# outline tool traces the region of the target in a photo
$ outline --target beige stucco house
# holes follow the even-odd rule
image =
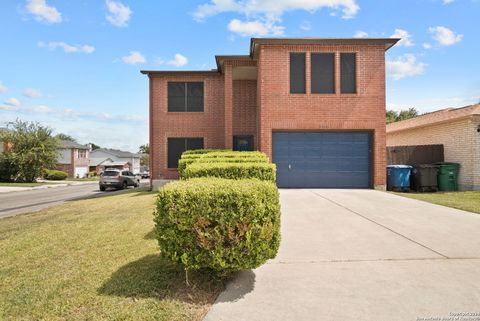
[[[436,144],[444,144],[444,149],[445,161],[460,163],[459,186],[459,190],[480,190],[480,104],[459,108],[449,108],[430,113],[411,119],[394,123],[387,125],[387,146],[423,145]]]

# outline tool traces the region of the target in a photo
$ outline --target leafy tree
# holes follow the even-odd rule
[[[415,108],[410,108],[406,110],[402,110],[399,112],[397,112],[393,110],[387,110],[386,115],[386,122],[387,124],[395,122],[412,118],[416,117],[420,114],[419,113]]]
[[[2,166],[6,164],[15,164],[14,169],[10,174],[10,178],[17,181],[34,182],[36,178],[41,176],[44,170],[55,166],[57,162],[58,153],[57,149],[58,145],[58,140],[52,136],[52,129],[41,125],[37,122],[25,122],[18,120],[13,125],[13,129],[6,131],[0,132],[0,141],[7,142],[10,147],[4,151],[1,161]]]
[[[149,144],[143,144],[145,145],[141,145],[139,148],[139,153],[144,154],[149,154]]]
[[[93,151],[94,150],[101,148],[100,146],[93,143],[89,143],[91,146]]]
[[[60,140],[63,140],[77,143],[77,140],[71,136],[66,134],[60,133],[58,134],[54,137]]]
[[[140,165],[143,166],[149,166],[149,154],[142,154],[140,158]]]

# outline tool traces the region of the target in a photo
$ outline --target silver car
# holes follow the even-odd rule
[[[140,184],[140,177],[135,175],[131,172],[127,170],[122,170],[108,168],[101,174],[99,182],[99,187],[101,191],[105,191],[109,187],[120,189],[124,189],[129,186],[138,187]]]

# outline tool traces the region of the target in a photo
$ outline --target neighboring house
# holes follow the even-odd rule
[[[103,171],[107,167],[123,168],[128,169],[132,172],[136,174],[140,172],[140,155],[133,153],[114,149],[100,148],[91,151],[90,156],[90,167],[92,171],[94,167],[98,174]]]
[[[87,145],[82,145],[78,143],[64,140],[60,140],[59,143],[59,155],[57,163],[57,169],[63,171],[67,173],[69,177],[78,177],[82,178],[88,176],[89,155],[89,151],[90,147]]]
[[[460,108],[449,108],[430,113],[410,119],[394,123],[387,125],[387,146],[422,145],[439,144],[443,144],[445,161],[460,163],[459,182],[459,188],[462,190],[480,190],[480,104]]]
[[[105,159],[99,158],[93,158],[95,159],[90,159],[90,163],[89,167],[91,172],[93,171],[97,173],[97,175],[98,175],[106,170],[104,169],[111,168],[116,168],[122,170],[129,170],[132,166],[131,162],[125,161],[115,161],[110,158]]]
[[[277,166],[277,184],[282,187],[385,188],[386,173],[385,122],[385,52],[400,39],[308,38],[251,38],[250,55],[232,56],[216,56],[217,69],[208,71],[141,71],[149,76],[150,98],[150,166],[152,185],[156,185],[162,179],[178,178],[177,165],[181,153],[187,149],[206,148],[217,148],[239,150],[259,150],[265,152]]]

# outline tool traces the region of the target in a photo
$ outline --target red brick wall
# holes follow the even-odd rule
[[[150,75],[151,79],[150,124],[151,139],[150,144],[150,165],[151,179],[170,178],[174,178],[178,177],[177,169],[167,169],[167,138],[180,137],[204,137],[204,148],[224,148],[224,82],[222,74],[212,73],[193,74],[183,75],[174,74]],[[168,112],[167,91],[167,85],[168,81],[204,81],[204,112]]]
[[[66,172],[68,175],[68,177],[73,177],[74,173],[74,168],[72,164],[57,164],[56,169],[57,170]]]
[[[257,96],[256,94],[257,80],[233,80],[233,135],[254,135],[254,146],[256,149],[257,133],[257,123],[256,119],[257,107]]]
[[[385,79],[384,46],[334,45],[298,45],[294,46],[280,45],[266,45],[261,48],[258,64],[259,69],[258,90],[261,94],[258,113],[259,123],[260,149],[271,158],[272,152],[272,131],[279,130],[309,130],[313,131],[332,130],[368,130],[373,131],[373,145],[374,185],[385,185],[385,168],[386,164],[385,137]],[[336,94],[310,94],[310,52],[336,52]],[[339,52],[357,52],[357,94],[339,94],[340,83]],[[306,52],[306,94],[289,94],[289,52]]]
[[[152,179],[167,178],[177,178],[177,170],[167,169],[167,137],[204,137],[205,148],[222,148],[231,147],[232,135],[241,134],[255,134],[255,147],[265,152],[271,159],[272,151],[272,130],[306,130],[311,131],[334,130],[365,130],[373,132],[373,147],[374,185],[385,185],[385,75],[384,46],[366,45],[263,45],[260,49],[257,80],[232,80],[232,67],[245,64],[255,65],[251,62],[233,62],[224,64],[224,74],[208,73],[174,74],[150,74],[150,141],[151,151],[150,170]],[[167,81],[204,81],[204,113],[167,113]],[[310,52],[330,52],[336,52],[336,94],[310,94]],[[339,94],[340,79],[339,52],[357,52],[357,94]],[[289,53],[291,52],[307,52],[306,71],[306,94],[289,94]],[[231,103],[225,103],[225,97],[231,99]]]

